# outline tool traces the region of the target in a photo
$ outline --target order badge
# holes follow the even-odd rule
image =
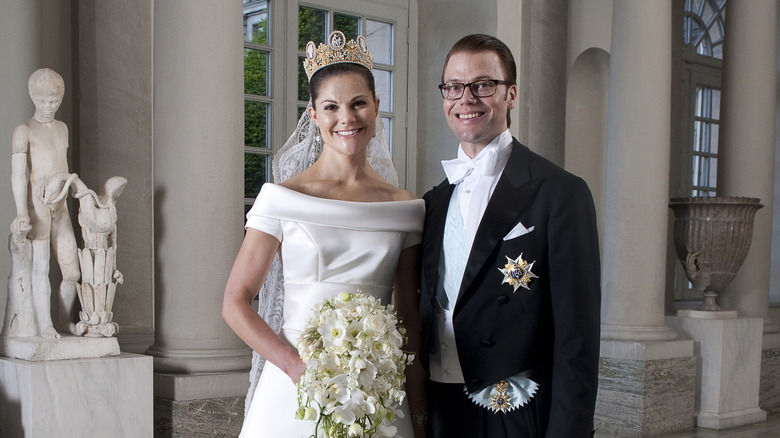
[[[522,287],[528,290],[530,290],[528,285],[533,278],[539,278],[532,271],[535,261],[529,263],[522,258],[522,252],[516,259],[512,259],[506,255],[507,262],[504,268],[499,268],[499,271],[504,274],[504,278],[501,284],[507,283],[513,287],[513,292],[516,292],[519,287]]]

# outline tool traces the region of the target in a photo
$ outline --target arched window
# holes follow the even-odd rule
[[[720,110],[720,88],[725,20],[725,8],[726,0],[685,0],[683,26],[683,93],[687,98],[687,106],[684,110],[685,130],[686,136],[683,140],[683,144],[687,145],[684,178],[688,185],[687,189],[691,196],[715,196],[717,191],[717,168]]]
[[[724,14],[726,0],[686,0],[684,8],[683,29],[683,37],[686,48],[691,47],[697,55],[721,59],[723,54]]]
[[[675,84],[674,89],[680,93],[673,96],[672,123],[680,134],[673,143],[676,153],[672,155],[675,168],[680,172],[672,178],[674,196],[715,196],[718,190],[717,171],[720,122],[721,79],[726,0],[687,0],[681,3],[673,3],[674,19],[678,27],[674,35],[674,72],[678,73],[679,85]],[[690,284],[679,262],[675,259],[670,261],[673,265],[674,297],[680,307],[687,301],[696,302],[701,301],[701,293]]]

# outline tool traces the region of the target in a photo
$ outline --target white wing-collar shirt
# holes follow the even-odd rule
[[[456,184],[461,215],[464,221],[467,243],[471,246],[478,227],[490,199],[509,157],[513,140],[509,130],[505,130],[490,142],[474,159],[470,159],[463,150],[462,145],[459,145],[457,159],[443,160],[442,165],[450,183]]]

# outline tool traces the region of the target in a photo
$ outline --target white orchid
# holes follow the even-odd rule
[[[402,416],[400,405],[404,399],[405,367],[411,363],[412,355],[401,350],[401,346],[406,342],[406,330],[398,324],[392,305],[383,306],[379,300],[359,292],[355,293],[345,292],[322,302],[318,305],[298,341],[299,353],[307,364],[307,368],[298,385],[298,408],[296,418],[317,422],[315,434],[317,438],[380,437],[396,436],[397,428],[391,424],[396,417]]]

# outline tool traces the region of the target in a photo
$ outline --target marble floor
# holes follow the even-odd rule
[[[780,413],[773,413],[768,415],[766,422],[759,423],[722,430],[715,430],[699,428],[689,431],[654,436],[653,438],[775,438],[780,437]],[[595,438],[615,438],[615,435],[605,434],[600,434],[597,432]]]

